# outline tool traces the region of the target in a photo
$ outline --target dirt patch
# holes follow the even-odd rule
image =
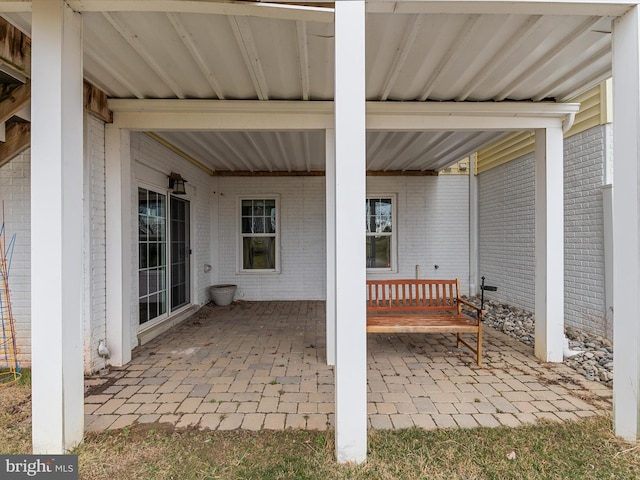
[[[90,385],[85,387],[85,396],[88,396],[101,394],[108,388],[114,385],[118,379],[118,377],[91,377],[92,382],[97,379],[104,380],[103,382]]]
[[[31,453],[31,391],[29,386],[21,385],[19,383],[0,387],[0,433],[0,452],[7,454],[26,454]]]

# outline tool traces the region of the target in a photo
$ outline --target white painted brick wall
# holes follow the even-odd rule
[[[84,259],[89,263],[85,267],[83,318],[84,358],[84,368],[87,373],[102,367],[105,363],[97,354],[98,340],[105,338],[105,267],[104,174],[104,123],[90,115],[86,115],[85,122],[87,140],[85,162],[85,178],[89,180],[86,196],[90,200],[84,210],[88,214],[86,222]],[[16,321],[17,341],[20,354],[18,359],[23,366],[30,366],[31,327],[30,238],[30,154],[28,150],[0,168],[0,200],[5,202],[5,221],[8,235],[17,234],[10,275],[10,282],[13,312]]]
[[[570,137],[564,142],[565,176],[565,324],[604,335],[610,335],[610,326],[605,322],[604,251],[602,192],[604,162],[608,127],[600,126]],[[480,219],[479,238],[480,275],[486,275],[486,284],[499,286],[496,293],[487,293],[485,297],[512,304],[530,311],[534,311],[534,282],[535,278],[534,249],[534,156],[530,154],[479,175]]]
[[[565,319],[568,324],[606,336],[611,336],[611,328],[605,315],[605,279],[603,197],[602,188],[604,181],[604,154],[606,147],[606,126],[601,126],[586,131],[565,140]]]
[[[239,285],[236,298],[248,300],[292,300],[325,298],[325,185],[323,177],[293,177],[237,178],[229,177],[215,180],[217,216],[214,227],[216,234],[215,243],[219,246],[214,279],[215,283],[234,283]],[[415,278],[415,266],[419,265],[421,278],[461,278],[463,292],[468,292],[469,258],[468,202],[468,177],[463,175],[435,177],[369,177],[367,183],[367,194],[397,194],[398,273],[371,274],[371,278]],[[244,194],[280,194],[281,210],[281,251],[282,271],[278,274],[236,274],[237,249],[237,197]]]
[[[208,287],[210,283],[210,274],[204,272],[204,264],[211,264],[210,249],[211,239],[210,230],[212,182],[211,177],[195,166],[159,144],[143,133],[131,133],[132,182],[132,204],[131,208],[132,222],[132,244],[137,246],[138,236],[138,217],[137,192],[138,186],[152,186],[157,189],[167,191],[168,175],[171,171],[179,172],[187,182],[187,195],[185,199],[190,201],[193,238],[191,239],[193,272],[192,303],[200,305],[209,302]],[[133,346],[137,345],[138,314],[138,255],[136,246],[133,250],[131,276],[132,300],[131,311],[132,317],[131,340]]]
[[[386,193],[397,193],[398,228],[398,273],[368,274],[368,278],[415,278],[417,264],[420,278],[460,278],[462,294],[468,293],[469,263],[469,192],[468,187],[469,177],[465,175],[445,175],[441,176],[409,177],[369,177],[367,181],[367,194]]]
[[[530,311],[534,311],[534,283],[535,279],[534,246],[534,171],[533,154],[529,154],[478,175],[479,199],[479,276],[485,276],[487,285],[498,286],[497,292],[491,294],[485,293],[485,297],[511,304]]]
[[[23,367],[30,367],[31,341],[30,316],[31,288],[30,273],[30,152],[29,149],[0,168],[0,204],[4,203],[4,218],[7,243],[12,235],[16,235],[15,244],[9,276],[12,310],[15,322],[19,364]],[[2,215],[0,210],[0,224]]]
[[[84,250],[85,268],[84,330],[84,359],[86,372],[92,372],[104,367],[105,361],[97,352],[99,341],[106,339],[106,215],[105,176],[105,130],[104,121],[85,113],[85,233]]]
[[[264,177],[258,178],[236,177],[225,177],[214,179],[217,209],[214,213],[214,233],[219,250],[211,253],[215,256],[213,278],[214,283],[231,283],[239,285],[235,298],[247,300],[283,300],[324,299],[326,275],[325,262],[325,186],[324,177]],[[280,194],[280,249],[281,273],[236,273],[238,245],[237,208],[238,197],[244,195],[262,195],[266,196]]]

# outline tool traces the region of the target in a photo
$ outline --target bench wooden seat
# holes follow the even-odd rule
[[[462,344],[476,354],[476,363],[481,366],[482,356],[482,312],[480,308],[459,297],[459,280],[436,280],[405,279],[401,280],[367,280],[367,333],[456,333],[458,347]],[[472,333],[477,335],[475,348],[461,337],[461,333]],[[462,308],[463,304],[473,312],[475,317],[463,313]]]

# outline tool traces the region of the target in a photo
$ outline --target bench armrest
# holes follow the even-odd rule
[[[456,299],[459,303],[471,308],[477,312],[478,319],[481,320],[483,312],[480,307],[477,306],[470,302],[460,298]]]

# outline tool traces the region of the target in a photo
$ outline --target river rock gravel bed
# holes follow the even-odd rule
[[[613,382],[613,350],[612,343],[605,338],[582,331],[572,327],[566,327],[565,332],[569,340],[569,350],[582,352],[565,359],[565,363],[573,368],[588,380],[595,381],[611,386]],[[484,306],[484,323],[508,335],[513,337],[530,346],[534,346],[534,319],[533,314],[513,306],[485,299]],[[480,298],[473,298],[474,303],[480,305]]]

